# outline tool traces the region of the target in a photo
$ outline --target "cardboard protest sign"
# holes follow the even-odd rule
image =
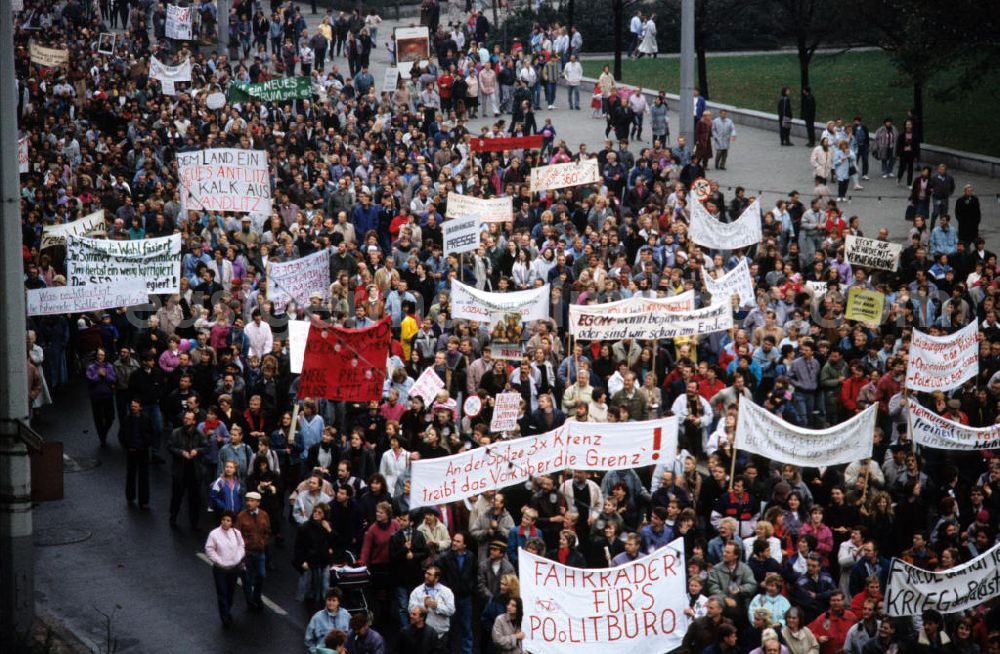
[[[815,430],[798,427],[785,421],[752,402],[744,399],[740,401],[734,448],[756,454],[784,463],[807,467],[829,466],[854,462],[871,456],[877,415],[876,403],[841,424],[825,429]]]
[[[499,152],[518,149],[538,149],[542,147],[544,139],[542,134],[528,136],[512,137],[480,138],[473,138],[470,142],[471,152]]]
[[[177,5],[167,4],[167,11],[165,29],[165,36],[170,39],[181,40],[192,40],[192,16],[190,7],[182,7]]]
[[[449,192],[447,198],[446,218],[456,218],[468,216],[477,217],[481,223],[500,223],[513,221],[513,198],[509,196],[490,198],[480,198]]]
[[[308,336],[310,323],[308,320],[289,320],[287,324],[288,334],[288,341],[290,372],[294,374],[301,373],[305,351],[305,347]]]
[[[393,66],[390,66],[385,69],[383,80],[382,91],[384,93],[394,93],[398,84],[400,77],[399,69]]]
[[[882,320],[885,301],[885,297],[882,293],[857,287],[851,287],[848,291],[847,305],[845,311],[845,319],[860,321],[868,324],[879,324]]]
[[[106,234],[106,226],[103,209],[95,212],[70,223],[51,225],[45,225],[42,230],[41,249],[67,244],[65,240],[66,235],[81,236],[93,236],[98,235],[102,236]]]
[[[570,334],[576,336],[587,325],[595,324],[601,318],[630,316],[656,312],[677,312],[690,311],[694,309],[694,291],[687,291],[678,295],[661,298],[648,298],[640,296],[633,296],[626,299],[608,303],[592,305],[569,305],[568,318],[568,328]]]
[[[75,313],[82,313],[145,304],[148,300],[147,284],[141,279],[132,279],[112,284],[97,284],[85,286],[59,286],[27,290],[27,316],[65,315]]]
[[[69,49],[57,49],[40,46],[32,42],[29,45],[29,58],[31,63],[50,68],[67,66],[69,59]]]
[[[673,416],[657,420],[621,423],[598,423],[568,422],[556,429],[539,435],[499,441],[489,446],[476,448],[446,457],[416,461],[412,465],[411,488],[411,509],[464,499],[491,489],[498,489],[526,481],[533,476],[561,471],[567,468],[594,470],[628,469],[651,465],[675,456],[677,444],[677,418]]]
[[[587,159],[575,162],[548,165],[531,169],[530,182],[530,192],[537,192],[595,183],[600,181],[597,159]]]
[[[702,275],[706,289],[712,296],[713,303],[728,302],[733,294],[738,294],[740,306],[752,305],[755,299],[752,279],[746,257],[744,257],[734,269],[714,280],[702,267]]]
[[[192,67],[189,58],[179,65],[173,66],[165,65],[154,56],[150,58],[149,77],[158,81],[183,82],[191,82]]]
[[[574,305],[570,305],[570,333],[582,340],[620,340],[626,338],[649,340],[705,335],[730,329],[733,324],[733,312],[729,303],[718,303],[701,309],[675,312],[661,310],[656,312],[607,314],[589,311],[595,307],[585,307],[581,310],[574,311]]]
[[[917,391],[930,392],[937,390],[950,390],[979,374],[979,363],[978,324],[973,320],[968,326],[949,336],[938,337],[932,336],[915,329],[913,331],[905,383],[906,388]]]
[[[996,545],[987,551],[965,563],[939,572],[925,571],[895,557],[891,562],[884,602],[884,611],[887,616],[896,617],[919,616],[924,610],[933,609],[945,614],[964,612],[1000,595],[1000,545]]]
[[[429,31],[426,26],[418,27],[396,28],[394,34],[396,45],[396,60],[400,63],[408,63],[407,72],[414,62],[430,59],[430,42]]]
[[[144,282],[148,293],[170,294],[179,292],[181,272],[181,234],[157,238],[125,241],[99,240],[66,234],[67,253],[66,257],[67,277],[71,286],[105,285],[122,285],[137,278]]]
[[[187,210],[227,211],[241,213],[259,213],[270,214],[272,207],[271,181],[266,151],[229,148],[217,148],[190,152],[180,152],[176,153],[182,207]]]
[[[895,271],[898,266],[902,245],[848,234],[845,238],[845,252],[846,260],[849,264],[891,271]]]
[[[277,313],[284,312],[287,304],[293,299],[299,307],[306,307],[310,304],[309,296],[315,292],[322,294],[324,303],[329,299],[330,278],[329,273],[329,264],[330,250],[324,249],[305,257],[284,262],[271,262],[268,266],[269,297],[272,301]]]
[[[759,243],[762,239],[761,217],[759,200],[754,200],[733,223],[724,223],[714,218],[701,202],[693,202],[688,230],[688,237],[698,245],[717,250],[730,250],[748,247]]]
[[[517,420],[519,416],[521,396],[516,392],[511,392],[507,393],[500,393],[496,396],[490,426],[490,431],[496,433],[514,430],[517,425]]]
[[[534,654],[580,654],[603,651],[615,646],[627,647],[629,654],[658,654],[676,649],[681,645],[688,624],[683,611],[687,608],[686,577],[683,539],[677,539],[668,545],[633,561],[609,569],[589,569],[573,568],[523,550],[518,553],[524,616],[521,628],[524,632],[523,649]]]
[[[943,417],[924,407],[912,399],[908,399],[908,408],[910,419],[910,434],[916,444],[941,449],[974,451],[1000,448],[1000,423],[981,428],[970,427]]]
[[[27,173],[30,169],[30,161],[29,140],[27,136],[18,139],[18,167],[19,173]]]
[[[227,94],[229,103],[247,102],[253,99],[263,102],[292,100],[297,99],[311,99],[313,94],[310,78],[300,76],[296,77],[281,77],[258,83],[247,83],[231,81],[228,87]]]
[[[476,250],[480,245],[479,223],[476,217],[467,217],[447,220],[442,223],[443,247],[444,255],[459,254]]]
[[[418,396],[424,400],[425,405],[429,407],[435,400],[438,392],[446,386],[432,367],[427,367],[421,374],[410,389],[409,393],[409,397]]]
[[[351,329],[336,327],[319,328],[311,324],[307,338],[299,384],[298,396],[352,402],[366,402],[380,399],[386,374],[386,364],[391,336],[391,322],[386,318],[365,329]]]
[[[452,284],[450,301],[453,318],[487,322],[499,320],[507,313],[520,313],[523,321],[527,322],[549,318],[549,286],[545,285],[538,288],[508,293],[497,293],[482,291],[455,281]]]

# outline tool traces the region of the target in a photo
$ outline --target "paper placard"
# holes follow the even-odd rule
[[[145,304],[148,300],[146,283],[141,279],[131,279],[112,284],[97,284],[85,286],[59,286],[27,290],[27,316],[65,315],[76,313],[83,313]]]
[[[596,183],[600,181],[597,159],[587,159],[581,161],[549,165],[531,169],[530,180],[530,191],[534,193],[544,191]]]
[[[217,148],[190,152],[178,152],[176,156],[178,166],[182,205],[187,210],[270,214],[272,207],[271,180],[266,151],[231,148]]]
[[[287,304],[294,299],[300,309],[309,305],[311,293],[321,293],[324,303],[329,300],[330,279],[329,274],[329,250],[325,249],[308,256],[285,262],[271,262],[268,266],[268,296],[273,303],[276,314],[284,312]]]
[[[847,262],[852,265],[874,268],[890,271],[896,271],[899,262],[902,246],[898,244],[847,234],[845,238],[845,257]]]
[[[501,223],[513,221],[513,198],[509,196],[498,197],[485,199],[448,192],[445,218],[458,218],[468,216],[477,217],[481,223]]]
[[[182,7],[168,3],[167,8],[165,31],[165,37],[177,40],[192,40],[192,16],[190,7]]]
[[[848,291],[848,295],[845,316],[846,320],[853,320],[876,325],[881,323],[884,309],[885,297],[882,293],[858,287],[851,287]]]

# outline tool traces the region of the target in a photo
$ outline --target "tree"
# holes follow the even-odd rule
[[[833,35],[833,27],[841,22],[831,18],[843,14],[842,10],[835,8],[831,0],[773,0],[779,14],[784,18],[781,22],[795,41],[800,69],[800,86],[804,88],[810,85],[809,71],[812,58],[819,46]]]
[[[696,22],[695,27],[695,48],[697,63],[698,86],[701,94],[706,100],[710,100],[707,72],[707,51],[711,45],[710,40],[715,35],[711,29],[716,26],[737,24],[742,23],[745,15],[751,10],[759,9],[761,4],[760,0],[697,0],[695,7]]]
[[[622,58],[623,36],[624,4],[624,0],[612,0],[615,50],[614,58],[613,75],[616,81],[621,81],[622,77]]]

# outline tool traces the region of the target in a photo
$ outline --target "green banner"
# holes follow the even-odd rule
[[[259,83],[244,83],[232,81],[228,88],[228,99],[230,103],[251,101],[251,99],[261,101],[282,101],[294,99],[311,99],[312,94],[310,77],[293,77],[278,78]]]

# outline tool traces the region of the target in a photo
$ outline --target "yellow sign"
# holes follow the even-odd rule
[[[867,290],[857,287],[849,288],[845,317],[849,320],[854,320],[869,324],[880,324],[882,320],[885,298],[884,294],[875,291]]]

